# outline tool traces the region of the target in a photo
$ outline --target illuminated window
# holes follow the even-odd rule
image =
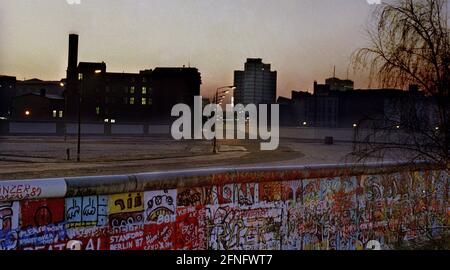
[[[100,113],[100,107],[96,107],[96,114],[99,115]]]
[[[135,93],[135,88],[133,85],[130,89],[130,93],[133,94]]]
[[[150,98],[148,98],[148,102],[147,103],[148,105],[152,105],[152,99]]]
[[[59,111],[59,118],[63,118],[63,111]]]
[[[141,103],[142,105],[146,105],[147,101],[146,103],[146,98],[142,98]]]
[[[131,97],[129,101],[130,106],[131,105],[134,105],[135,99],[134,97]]]
[[[147,87],[143,86],[142,89],[142,93],[143,95],[147,94]]]
[[[81,80],[79,81],[83,80],[83,75],[84,74],[80,73],[78,75],[78,80]]]
[[[57,111],[55,110],[53,110],[53,118],[56,118],[57,116]]]

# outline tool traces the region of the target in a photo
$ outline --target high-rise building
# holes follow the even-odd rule
[[[329,85],[331,91],[344,91],[353,90],[354,88],[354,83],[353,81],[348,79],[344,80],[342,80],[336,77],[332,77],[334,78],[330,78],[326,79],[325,84],[328,85]]]
[[[245,69],[242,71],[234,71],[234,84],[236,88],[234,92],[234,103],[246,105],[249,104],[276,104],[276,99],[277,71],[271,71],[271,65],[263,63],[261,58],[255,59],[249,58],[245,64]]]

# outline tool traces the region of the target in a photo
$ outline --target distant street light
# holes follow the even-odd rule
[[[225,87],[220,87],[216,89],[215,98],[213,103],[221,106],[223,103],[224,98],[226,97],[225,94],[226,94],[230,93],[230,89],[235,89],[235,86],[223,86]],[[217,134],[215,134],[213,144],[213,153],[216,154],[218,153],[217,146]],[[229,89],[224,91],[219,91],[223,89]],[[214,132],[216,129],[216,125],[214,125]],[[222,96],[220,97],[221,99],[219,100],[219,94],[220,95],[224,95]]]
[[[28,110],[27,111],[26,109],[25,114],[28,118],[31,114],[32,113]]]

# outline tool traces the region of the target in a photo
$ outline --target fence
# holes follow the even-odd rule
[[[72,240],[81,241],[83,250],[150,250],[157,249],[268,250],[327,249],[350,250],[364,249],[370,240],[380,241],[382,249],[394,248],[396,244],[430,234],[439,234],[447,230],[449,222],[449,170],[426,164],[368,164],[364,165],[344,165],[271,167],[232,169],[209,169],[160,173],[151,173],[116,176],[101,176],[12,181],[0,181],[0,249],[6,250],[65,249],[68,242]]]

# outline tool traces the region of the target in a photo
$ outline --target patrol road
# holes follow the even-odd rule
[[[260,141],[240,140],[229,140],[219,141],[219,154],[212,154],[212,141],[176,141],[170,138],[164,137],[87,137],[83,139],[82,148],[81,162],[77,163],[75,159],[76,145],[76,137],[68,138],[66,143],[63,137],[40,137],[13,136],[9,137],[0,137],[0,180],[13,179],[25,179],[51,177],[120,174],[194,168],[217,166],[231,167],[261,164],[282,165],[323,164],[344,162],[352,149],[352,143],[337,143],[333,145],[326,145],[321,142],[304,141],[295,139],[281,139],[279,148],[274,151],[260,151]],[[67,160],[67,149],[70,149],[70,160]]]

